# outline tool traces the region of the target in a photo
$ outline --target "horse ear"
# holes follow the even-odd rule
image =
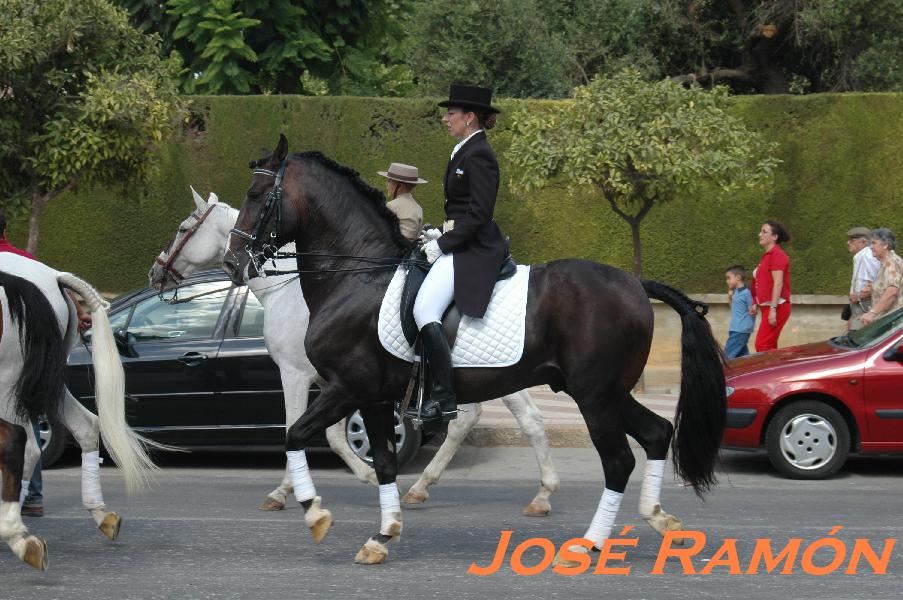
[[[205,207],[205,202],[204,200],[193,187],[194,186],[189,186],[191,190],[196,207],[201,210]]]
[[[288,151],[288,143],[287,139],[284,134],[280,134],[280,138],[277,146],[271,158],[276,162],[281,163],[286,158]]]
[[[215,193],[211,192],[210,193],[207,202],[210,205],[216,204],[220,201],[218,201],[218,197]]]

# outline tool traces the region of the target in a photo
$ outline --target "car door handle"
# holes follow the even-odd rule
[[[202,354],[195,352],[189,352],[176,359],[187,366],[196,366],[200,364],[208,358],[207,354]]]

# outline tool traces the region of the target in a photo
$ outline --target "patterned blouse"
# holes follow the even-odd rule
[[[880,269],[877,274],[873,288],[872,295],[873,301],[877,302],[888,288],[893,286],[897,287],[897,294],[890,306],[881,313],[886,314],[903,306],[903,259],[892,250],[888,254],[888,255],[882,263]]]

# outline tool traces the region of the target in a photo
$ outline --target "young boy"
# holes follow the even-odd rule
[[[725,273],[726,281],[729,290],[728,294],[730,299],[731,311],[731,317],[728,340],[725,345],[725,354],[728,359],[749,355],[747,344],[754,327],[754,317],[750,314],[749,310],[753,303],[752,296],[749,290],[745,285],[746,271],[742,265],[735,265],[728,268]]]

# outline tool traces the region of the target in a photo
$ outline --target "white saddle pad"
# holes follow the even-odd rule
[[[483,318],[462,316],[455,344],[452,350],[453,367],[502,367],[516,364],[522,357],[524,344],[526,308],[530,267],[525,265],[518,265],[516,274],[512,277],[497,283],[486,312]],[[396,271],[384,297],[380,310],[378,324],[378,334],[383,347],[391,354],[409,362],[413,361],[414,353],[402,331],[400,315],[400,304],[406,272],[401,265]]]

